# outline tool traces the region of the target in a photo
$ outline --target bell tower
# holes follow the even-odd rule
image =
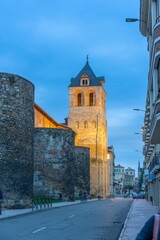
[[[90,66],[88,62],[88,57],[85,65],[76,77],[71,79],[71,82],[69,86],[69,107],[68,126],[72,128],[76,132],[75,143],[76,146],[82,146],[90,148],[90,190],[91,194],[96,195],[107,196],[109,193],[109,161],[107,158],[108,141],[107,132],[106,109],[106,93],[104,87],[105,80],[104,77],[96,77]]]

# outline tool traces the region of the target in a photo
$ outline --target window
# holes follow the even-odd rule
[[[160,62],[158,65],[158,69],[157,73],[158,71],[157,76],[157,81],[158,89],[158,93],[160,93]],[[159,95],[159,97],[160,97],[160,96]]]
[[[78,130],[79,128],[79,122],[77,120],[75,123],[75,126]]]
[[[92,127],[95,128],[96,128],[96,122],[94,121],[92,121]]]
[[[88,128],[88,124],[87,121],[84,121],[84,128]]]
[[[81,79],[81,85],[89,85],[89,79]]]
[[[92,106],[94,105],[94,97],[93,93],[90,93],[89,96],[89,105]]]
[[[77,102],[78,104],[76,105],[81,106],[82,106],[82,94],[80,92],[77,96]]]

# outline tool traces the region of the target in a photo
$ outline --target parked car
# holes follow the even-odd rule
[[[133,194],[133,199],[144,199],[144,195],[143,197],[142,194]]]

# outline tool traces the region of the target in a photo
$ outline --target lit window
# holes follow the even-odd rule
[[[92,127],[95,128],[96,128],[96,122],[94,121],[92,121]]]
[[[87,121],[84,121],[84,128],[88,128],[88,124]]]
[[[79,122],[77,120],[75,123],[75,126],[78,130],[79,128]]]

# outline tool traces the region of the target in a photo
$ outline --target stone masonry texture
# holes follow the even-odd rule
[[[75,172],[75,192],[77,193],[81,192],[79,191],[85,192],[88,194],[90,194],[90,149],[85,147],[80,147],[76,146],[74,149],[74,154]]]
[[[59,197],[64,197],[73,198],[76,192],[78,194],[80,190],[85,191],[89,194],[90,178],[89,174],[90,170],[89,160],[90,158],[89,153],[89,149],[84,147],[74,147],[74,132],[71,130],[58,129],[48,128],[35,128],[34,149],[34,196]]]
[[[32,198],[33,190],[33,146],[34,124],[34,87],[32,83],[25,79],[17,75],[10,74],[4,73],[0,73],[0,188],[3,193],[4,203],[9,207],[28,206]]]
[[[31,207],[32,200],[34,196],[56,197],[67,197],[73,199],[74,195],[80,191],[86,191],[89,195],[90,177],[90,152],[88,148],[84,147],[75,147],[75,132],[71,129],[63,129],[63,126],[57,124],[55,128],[52,127],[54,126],[34,128],[34,85],[27,80],[17,75],[5,73],[0,73],[0,189],[3,194],[3,206],[9,208],[22,208]]]
[[[58,197],[58,195],[65,193],[67,197],[74,196],[74,161],[73,157],[74,151],[74,133],[75,132],[61,129],[47,128],[35,128],[34,149],[34,195],[37,196]]]

